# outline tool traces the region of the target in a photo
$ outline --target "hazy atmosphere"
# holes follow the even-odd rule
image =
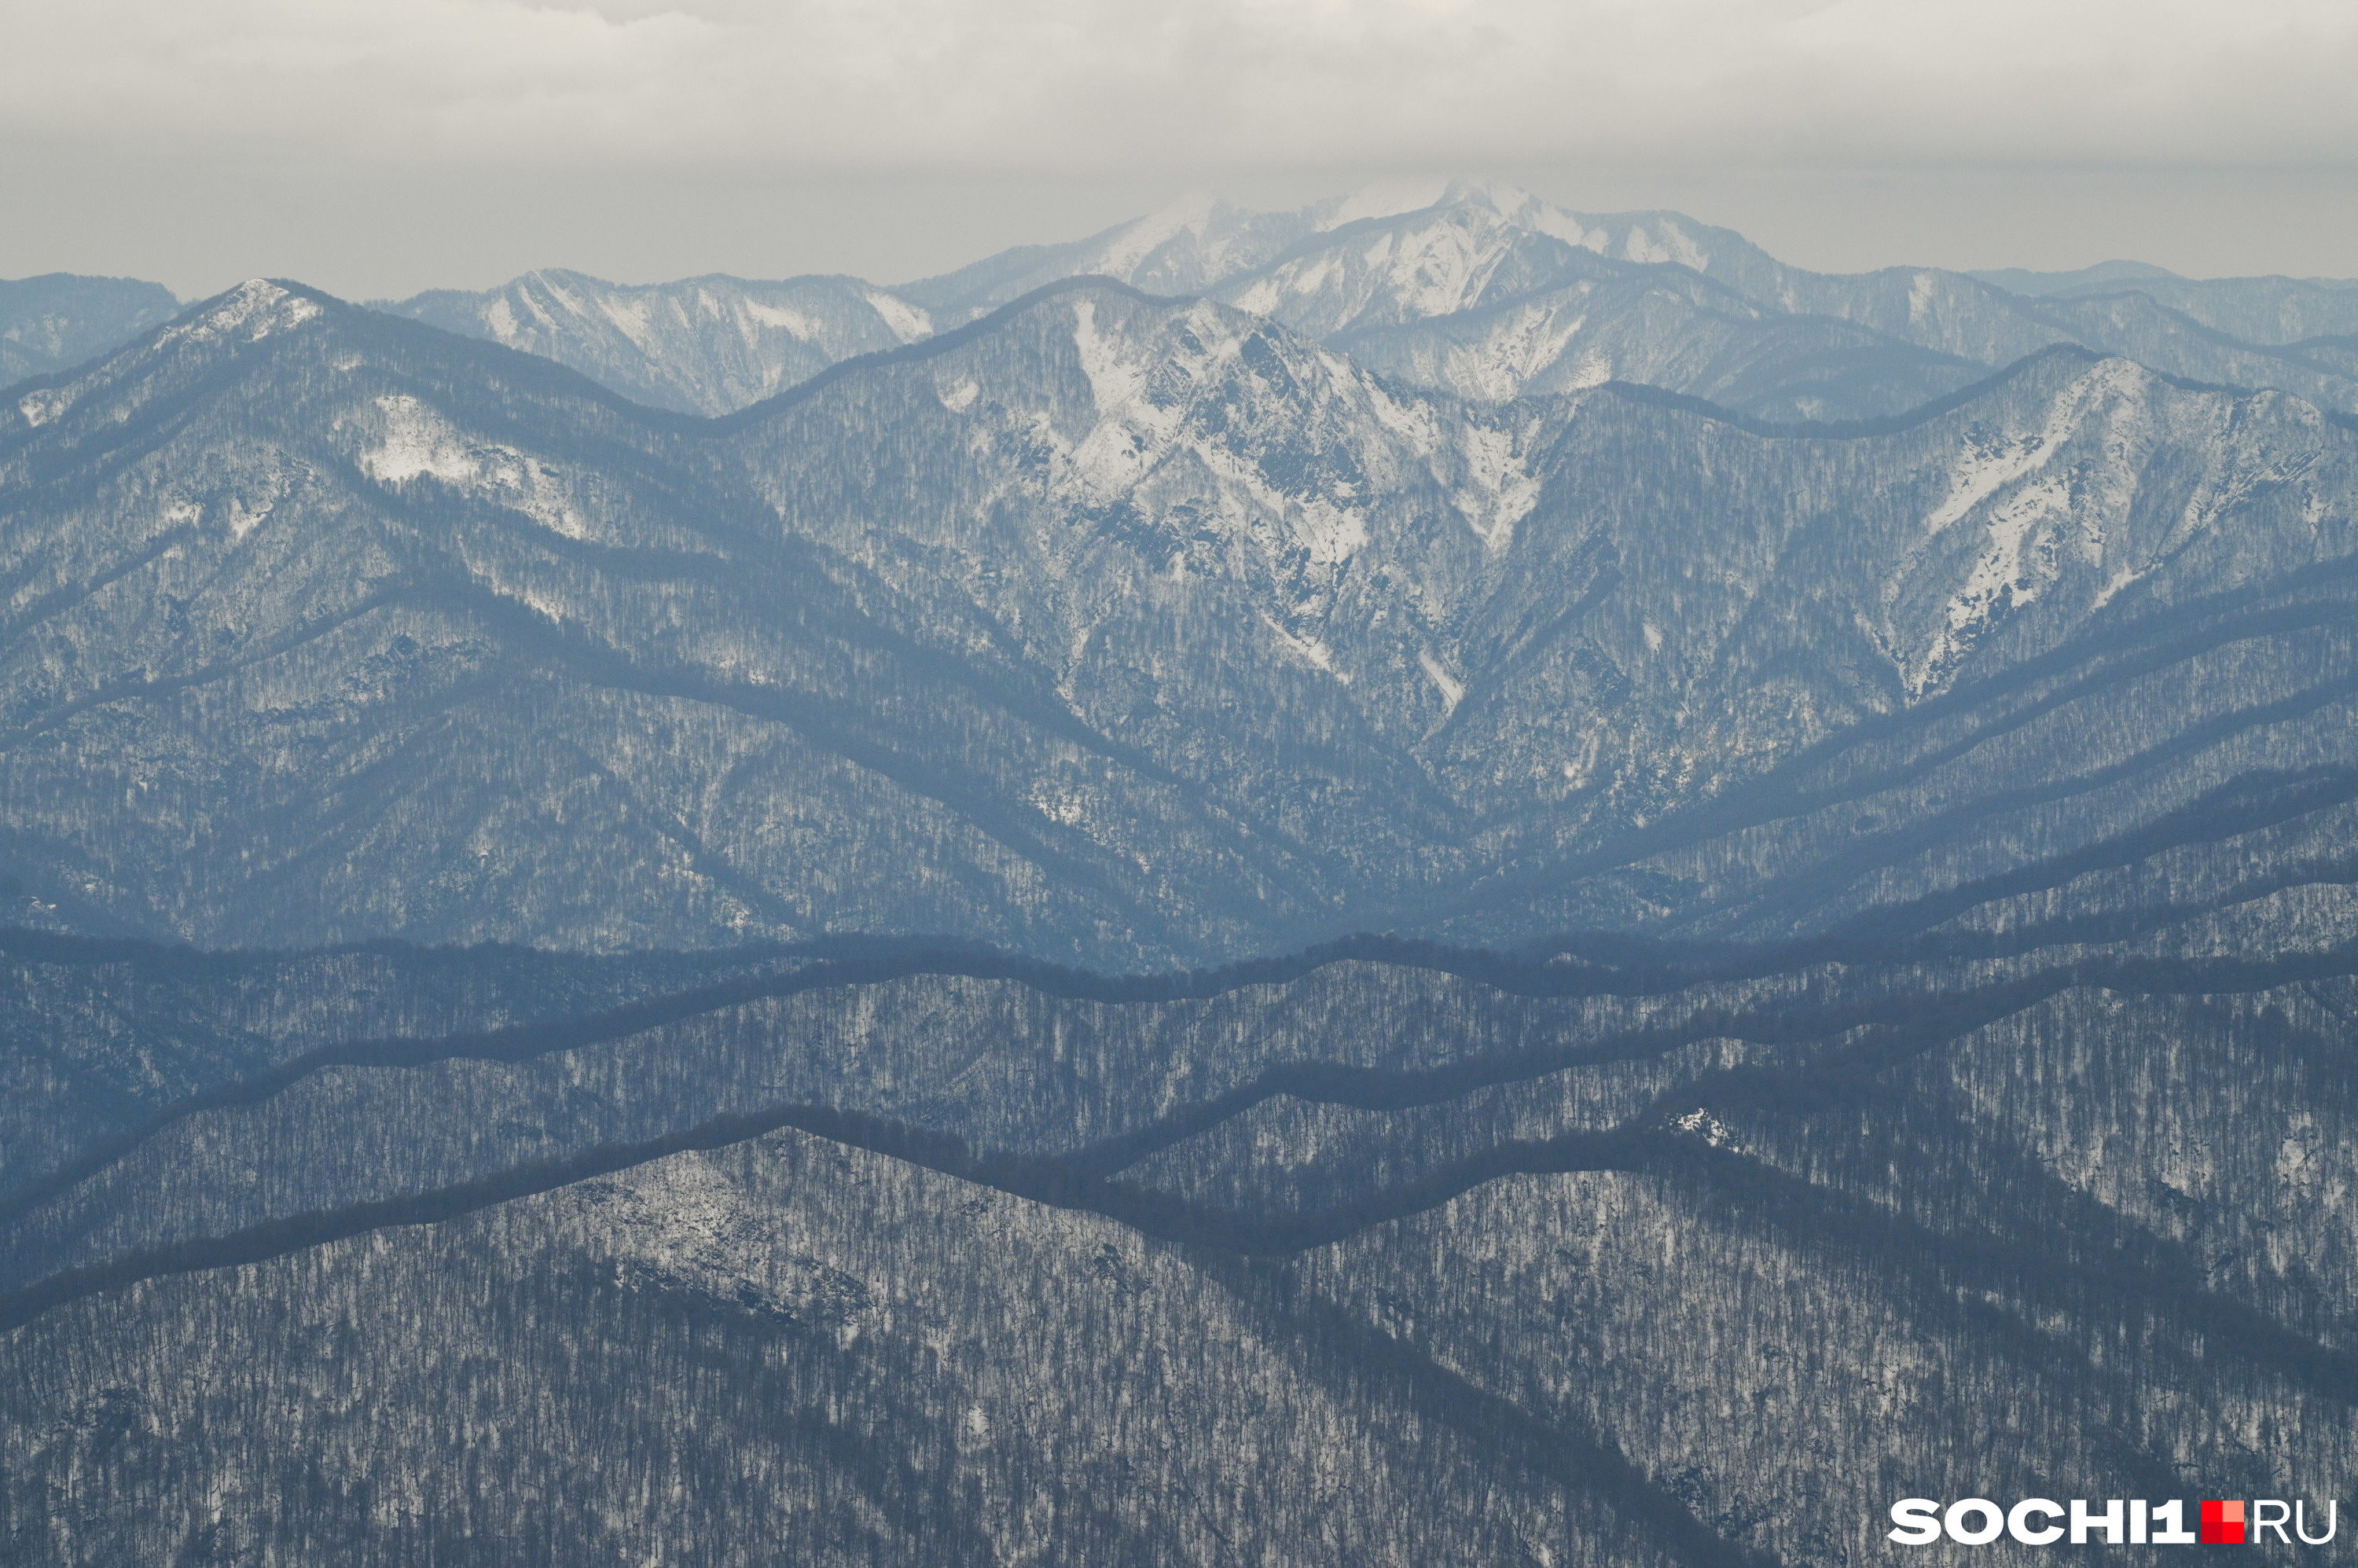
[[[297,276],[351,298],[487,285],[533,266],[568,265],[629,282],[720,271],[755,277],[839,270],[892,282],[940,271],[1011,243],[1082,235],[1200,188],[1255,204],[1290,204],[1379,178],[1462,172],[1502,176],[1579,210],[1669,206],[1737,229],[1792,263],[1832,271],[1899,264],[2065,268],[2126,255],[2193,275],[2358,273],[2358,8],[2316,0],[2202,4],[1744,0],[1195,0],[1162,6],[1065,0],[526,5],[479,0],[381,5],[328,0],[107,0],[0,10],[0,276],[65,271],[156,277],[189,298],[256,274]]]
[[[2358,1462],[2358,0],[315,0],[0,2],[0,1563],[236,1568],[1893,1568],[2202,1542],[2347,1562]]]

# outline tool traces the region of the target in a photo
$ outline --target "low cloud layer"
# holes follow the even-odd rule
[[[1843,271],[1900,262],[2069,266],[2128,254],[2191,272],[2358,273],[2358,6],[2337,0],[88,0],[0,7],[0,275],[63,270],[157,276],[189,297],[258,274],[298,276],[358,298],[492,282],[535,265],[571,265],[624,279],[845,270],[895,280],[945,268],[1011,243],[1078,236],[1205,185],[1257,204],[1287,205],[1387,173],[1501,173],[1577,208],[1675,206],[1736,227],[1801,264]]]
[[[289,140],[391,163],[735,160],[817,172],[885,168],[1088,170],[1145,164],[1236,167],[1412,161],[1421,165],[1577,158],[1661,164],[2349,163],[2358,141],[2358,9],[2341,0],[686,0],[681,4],[523,5],[505,0],[85,0],[73,6],[17,6],[0,29],[0,123],[13,138],[65,144],[233,146]]]

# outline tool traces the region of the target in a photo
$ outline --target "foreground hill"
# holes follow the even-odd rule
[[[2202,959],[2215,928],[2193,914],[2125,945],[2035,937],[2007,954],[1576,947],[1534,962],[1376,944],[1222,974],[1108,981],[968,951],[746,952],[727,964],[384,951],[232,957],[5,935],[0,973],[41,1029],[10,1031],[9,1142],[75,1104],[104,1107],[87,1132],[0,1184],[0,1518],[20,1554],[63,1563],[293,1557],[555,1563],[653,1554],[686,1563],[889,1561],[1185,1563],[1244,1553],[1283,1562],[1660,1563],[1877,1563],[1896,1496],[2298,1496],[2358,1457],[2349,1018],[2358,965],[2349,940],[2263,962]],[[156,1085],[142,1048],[210,1040],[243,1054]]]

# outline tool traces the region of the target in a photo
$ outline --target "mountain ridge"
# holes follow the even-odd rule
[[[1650,366],[1782,398],[1925,391],[1931,351],[1737,306],[1702,274],[1509,235],[1503,221],[1340,210],[1304,322],[1100,278],[1055,279],[951,330],[845,361],[732,414],[655,410],[557,361],[257,279],[0,401],[0,1537],[59,1562],[878,1563],[1876,1564],[1896,1496],[2294,1496],[2358,1454],[2358,421],[2289,391],[2207,384],[2081,345],[2050,345],[1877,421],[1779,424],[1645,382],[1464,398],[1369,368],[1425,327],[1373,328],[1357,355],[1314,334],[1351,312],[1449,305],[1456,350],[1501,342],[1466,303],[1513,268],[1532,319],[1618,295],[1635,320],[1690,334]],[[2199,359],[2220,346],[2143,295],[2068,307]],[[1167,271],[1280,246],[1282,222],[1227,239],[1207,232],[1131,261]],[[1906,276],[1859,307],[1910,309]]]
[[[124,570],[185,571],[168,555],[140,566],[143,551],[204,546],[205,558],[238,563],[270,533],[272,508],[298,497],[347,520],[302,536],[305,552],[361,546],[416,559],[397,568],[388,557],[334,592],[341,610],[277,623],[267,636],[217,622],[245,651],[227,662],[173,652],[161,624],[117,633],[154,650],[99,682],[45,662],[83,610],[20,643],[11,743],[20,761],[368,628],[424,614],[445,646],[497,654],[595,700],[659,704],[743,734],[805,734],[861,770],[883,770],[1071,888],[1129,898],[1127,817],[1109,803],[1132,790],[1182,812],[1186,853],[1169,864],[1274,877],[1308,910],[1343,900],[1280,946],[1350,929],[1353,907],[1415,930],[1422,918],[1405,912],[1484,864],[1592,865],[1605,844],[1662,842],[1650,823],[1725,792],[1737,777],[1646,782],[1652,742],[1636,733],[1557,764],[1534,755],[1527,765],[1571,784],[1509,806],[1486,775],[1509,753],[1490,749],[1503,722],[1512,748],[1559,744],[1522,716],[1558,679],[1599,682],[1585,700],[1690,725],[1672,702],[1714,715],[1708,724],[1795,726],[1795,737],[1833,722],[1799,708],[1789,719],[1746,710],[1736,695],[1700,697],[1733,676],[1703,651],[1692,675],[1651,675],[1652,687],[1614,685],[1669,643],[1643,594],[1688,594],[1684,574],[1714,551],[1766,551],[1719,587],[1730,627],[1762,626],[1765,649],[1802,634],[1761,619],[1778,594],[1838,605],[1844,594],[1805,572],[1779,588],[1778,554],[1838,530],[1819,503],[1780,499],[1763,468],[1751,535],[1704,530],[1665,556],[1647,524],[1636,534],[1602,520],[1655,505],[1658,479],[1614,468],[1628,441],[1665,442],[1682,464],[1801,465],[1811,484],[1856,488],[1866,504],[1988,516],[1960,533],[1948,521],[1928,535],[1952,558],[1938,568],[1906,566],[1931,546],[1907,542],[1926,525],[1887,514],[1883,567],[1874,593],[1898,595],[1910,572],[1948,583],[1915,611],[1857,643],[1868,663],[1825,687],[1815,675],[1794,689],[1848,725],[1943,690],[1985,636],[2018,639],[2084,565],[2028,565],[2012,530],[2061,527],[2044,487],[2056,444],[2146,427],[2167,405],[2185,428],[2153,449],[2157,492],[2138,502],[2148,459],[2128,449],[2105,459],[2133,522],[2140,507],[2192,507],[2185,518],[2155,512],[2156,536],[2227,552],[2288,548],[2309,524],[2283,517],[2246,538],[2199,524],[2207,507],[2274,504],[2279,461],[2322,518],[2340,515],[2337,457],[2347,429],[2277,395],[2208,391],[2076,351],[2029,358],[1975,395],[1897,427],[1760,431],[1652,393],[1593,390],[1521,406],[1502,419],[1494,406],[1404,400],[1346,361],[1223,308],[1071,281],[990,318],[967,336],[897,351],[834,373],[824,384],[729,420],[642,413],[568,374],[396,328],[390,337],[367,324],[382,319],[279,290],[275,305],[233,291],[216,314],[326,312],[247,341],[199,311],[110,368],[20,398],[45,400],[43,423],[14,409],[0,437],[0,489],[27,522],[133,471],[68,450],[86,439],[119,449],[124,431],[105,398],[126,395],[168,426],[222,395],[199,363],[251,365],[274,353],[350,369],[313,376],[316,414],[275,413],[280,456],[243,448],[230,466],[190,427],[188,474],[247,473],[222,491],[218,479],[163,482],[182,522],[120,557]],[[1031,737],[980,772],[936,761],[924,726],[897,697],[873,710],[846,700],[840,681],[879,658],[998,735]],[[810,935],[783,918],[805,873],[752,872],[692,829],[665,828],[698,886],[749,914],[748,934]],[[1334,736],[1332,752],[1290,752],[1273,730],[1236,755],[1269,757],[1270,785],[1238,783],[1203,738],[1225,731],[1237,690],[1269,692],[1280,708]],[[1183,663],[1144,675],[1101,638],[1184,634],[1252,652],[1210,687]],[[1339,818],[1403,847],[1433,871],[1410,881],[1351,853],[1290,805],[1294,788],[1352,803]],[[2065,597],[2079,607],[2021,646],[2024,657],[2092,612],[2139,602],[2152,562],[2105,567],[2117,587],[2093,580]],[[1589,632],[1524,670],[1508,653],[1574,611],[1624,641],[1613,654]],[[17,568],[65,592],[67,569],[39,529],[17,535]],[[2163,480],[2169,452],[2203,451],[2220,500],[2164,496],[2191,480]],[[1071,797],[1012,758],[1032,745],[1073,749]],[[2268,430],[2314,457],[2246,460],[2240,445]],[[816,685],[773,684],[768,661],[799,646]],[[902,928],[1004,940],[1005,933],[936,914]],[[179,404],[151,404],[136,378],[196,376]],[[1617,916],[1534,914],[1532,931],[1618,922]],[[668,582],[721,621],[683,620]],[[379,377],[381,391],[336,391],[338,376]],[[643,647],[630,617],[674,628]],[[868,434],[881,417],[907,440],[877,447]],[[2011,407],[2017,435],[1974,430]],[[1907,454],[1904,484],[1875,442]],[[363,927],[351,935],[420,935],[401,925]],[[362,367],[383,351],[393,380]],[[27,462],[56,475],[29,491]],[[219,598],[207,616],[245,617]],[[2221,446],[2231,417],[2250,431]]]

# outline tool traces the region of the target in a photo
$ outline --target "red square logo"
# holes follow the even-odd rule
[[[2199,1539],[2202,1544],[2245,1544],[2245,1504],[2240,1500],[2205,1500],[2201,1503]]]

